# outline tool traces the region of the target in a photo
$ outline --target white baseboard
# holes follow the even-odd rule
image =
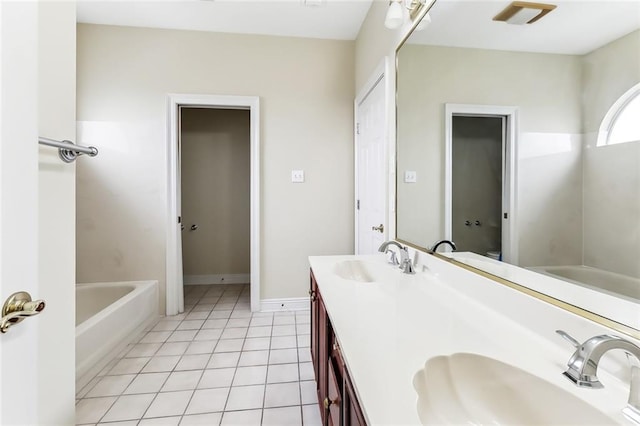
[[[301,297],[299,298],[291,298],[269,299],[264,299],[260,301],[260,310],[263,312],[296,311],[301,310],[306,310],[310,309],[310,301],[308,297]]]
[[[215,274],[211,275],[183,275],[183,281],[185,285],[204,285],[227,284],[246,284],[250,283],[250,274]]]

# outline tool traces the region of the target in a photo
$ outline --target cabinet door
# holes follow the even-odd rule
[[[328,364],[328,391],[326,399],[324,401],[324,406],[327,411],[328,424],[334,426],[338,426],[342,425],[341,420],[342,403],[341,392],[341,383],[338,379],[334,367],[334,363],[329,360]]]
[[[328,396],[328,389],[327,391],[328,381],[329,347],[328,326],[328,318],[320,293],[317,294],[318,316],[318,399],[321,405],[321,409],[323,425],[327,425],[327,409],[324,407],[325,401]]]
[[[344,374],[344,389],[343,406],[344,426],[367,426],[364,416],[357,400],[355,392],[347,371],[345,369]]]
[[[319,322],[318,295],[317,283],[311,270],[310,277],[310,288],[309,292],[311,304],[311,325],[310,323],[311,331],[311,353],[315,376],[316,383],[320,382],[318,367],[319,363]]]

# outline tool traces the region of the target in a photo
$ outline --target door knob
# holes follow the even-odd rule
[[[197,224],[193,224],[190,228],[191,231],[194,231],[198,229],[198,225]]]
[[[377,231],[381,233],[385,232],[384,231],[384,226],[385,225],[381,224],[377,227],[372,227],[373,232],[374,231]]]
[[[26,318],[40,313],[45,307],[45,302],[42,300],[37,300],[33,301],[29,293],[25,292],[16,292],[9,297],[5,302],[2,308],[2,317],[0,320],[0,332],[6,333],[10,327],[21,322]]]

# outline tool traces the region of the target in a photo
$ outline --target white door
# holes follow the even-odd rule
[[[28,291],[34,298],[38,298],[38,155],[37,132],[38,126],[37,95],[37,29],[38,7],[36,2],[4,2],[0,3],[0,239],[0,305],[11,294],[18,291]],[[0,334],[0,424],[7,425],[38,424],[39,410],[37,373],[38,323],[43,316],[35,316],[9,329],[6,334]]]
[[[386,157],[385,153],[386,127],[385,104],[386,106],[384,74],[364,98],[357,106],[356,141],[357,168],[356,201],[356,222],[357,231],[356,254],[373,254],[385,240],[386,231],[385,208],[385,165]]]

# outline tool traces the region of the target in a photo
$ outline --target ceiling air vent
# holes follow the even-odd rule
[[[531,24],[539,20],[557,7],[556,5],[518,1],[514,1],[501,12],[492,19],[495,21],[502,21],[507,23],[516,25]]]

